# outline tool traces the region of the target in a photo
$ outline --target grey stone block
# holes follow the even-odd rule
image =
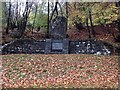
[[[69,40],[67,39],[56,40],[54,39],[48,39],[46,40],[46,44],[45,53],[48,54],[68,54],[69,52]]]
[[[49,33],[51,39],[62,39],[66,38],[66,33],[67,31],[66,30],[67,26],[66,28],[67,24],[67,19],[65,17],[61,16],[58,16],[50,22],[50,26],[49,30],[50,28]]]

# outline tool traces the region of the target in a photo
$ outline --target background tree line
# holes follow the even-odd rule
[[[54,9],[55,5],[55,3],[51,2],[49,2],[49,8],[47,2],[29,2],[27,1],[23,3],[24,2],[18,2],[20,1],[16,0],[16,2],[2,2],[2,14],[2,27],[4,27],[7,35],[11,29],[13,36],[17,37],[21,37],[26,29],[26,26],[31,28],[32,31],[32,33],[35,28],[39,31],[41,28],[41,27],[47,30],[48,24],[49,22],[48,17],[50,17]],[[113,23],[118,25],[118,26],[117,31],[118,29],[120,33],[119,21],[120,23],[119,16],[120,13],[119,8],[116,4],[117,3],[101,2],[97,3],[93,2],[89,3],[90,2],[69,2],[63,3],[65,2],[60,2],[61,7],[62,7],[63,14],[67,19],[68,17],[68,27],[71,26],[77,26],[78,23],[78,27],[81,22],[82,24],[82,25],[87,27],[89,34],[89,38],[95,37],[96,35],[96,33],[94,29],[94,26],[99,25],[103,25],[104,28],[107,24]],[[48,7],[50,12],[49,16],[48,14]],[[60,9],[58,7],[58,13],[60,13]],[[16,28],[16,31],[12,31],[12,30]],[[55,16],[56,15],[52,16],[55,17]]]

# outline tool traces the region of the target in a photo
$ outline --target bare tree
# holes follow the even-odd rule
[[[89,10],[89,16],[91,27],[91,29],[93,37],[96,37],[96,32],[95,34],[94,26],[92,21],[92,17],[91,10]]]
[[[66,4],[66,11],[67,23],[66,30],[67,32],[68,20],[68,2],[64,3]]]
[[[34,26],[37,13],[38,6],[39,5],[35,4],[35,14],[33,22],[32,30],[32,34],[33,32]]]
[[[47,35],[48,37],[49,29],[49,21],[50,9],[49,10],[50,5],[49,0],[48,1],[48,22],[47,31]]]
[[[10,23],[11,15],[11,2],[9,2],[8,14],[7,18],[7,22],[6,33],[7,35],[9,32]]]
[[[88,18],[86,18],[86,23],[89,35],[89,38],[91,38],[91,33],[88,21]]]
[[[57,16],[59,14],[58,11],[58,7],[57,6],[58,4],[61,12],[61,15],[63,15],[62,9],[60,4],[61,3],[57,2],[56,1],[54,9],[51,15],[50,21],[51,21],[54,14],[56,11]]]
[[[23,34],[26,28],[26,26],[30,12],[31,8],[33,4],[33,2],[29,2],[29,4],[27,0],[26,3],[25,10],[24,10],[22,19],[19,21],[18,29],[18,33],[19,33],[17,37],[21,37]]]

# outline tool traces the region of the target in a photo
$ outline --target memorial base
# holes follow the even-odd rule
[[[67,39],[56,40],[54,39],[46,39],[46,43],[45,52],[47,54],[68,54],[69,52],[69,40]]]

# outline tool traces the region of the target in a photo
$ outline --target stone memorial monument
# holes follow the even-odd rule
[[[67,27],[67,19],[65,17],[61,16],[56,16],[56,18],[55,18],[50,22],[49,33],[49,37],[52,39],[65,39],[66,37],[67,28],[66,30]]]
[[[53,54],[51,53],[55,54],[53,53],[60,54],[68,54],[69,52],[68,53],[69,49],[69,41],[66,37],[67,28],[66,30],[67,26],[67,19],[65,17],[61,16],[56,16],[56,18],[55,18],[50,22],[49,33],[50,39],[47,39],[46,42],[46,46],[45,50],[46,54],[51,54],[49,53]]]

